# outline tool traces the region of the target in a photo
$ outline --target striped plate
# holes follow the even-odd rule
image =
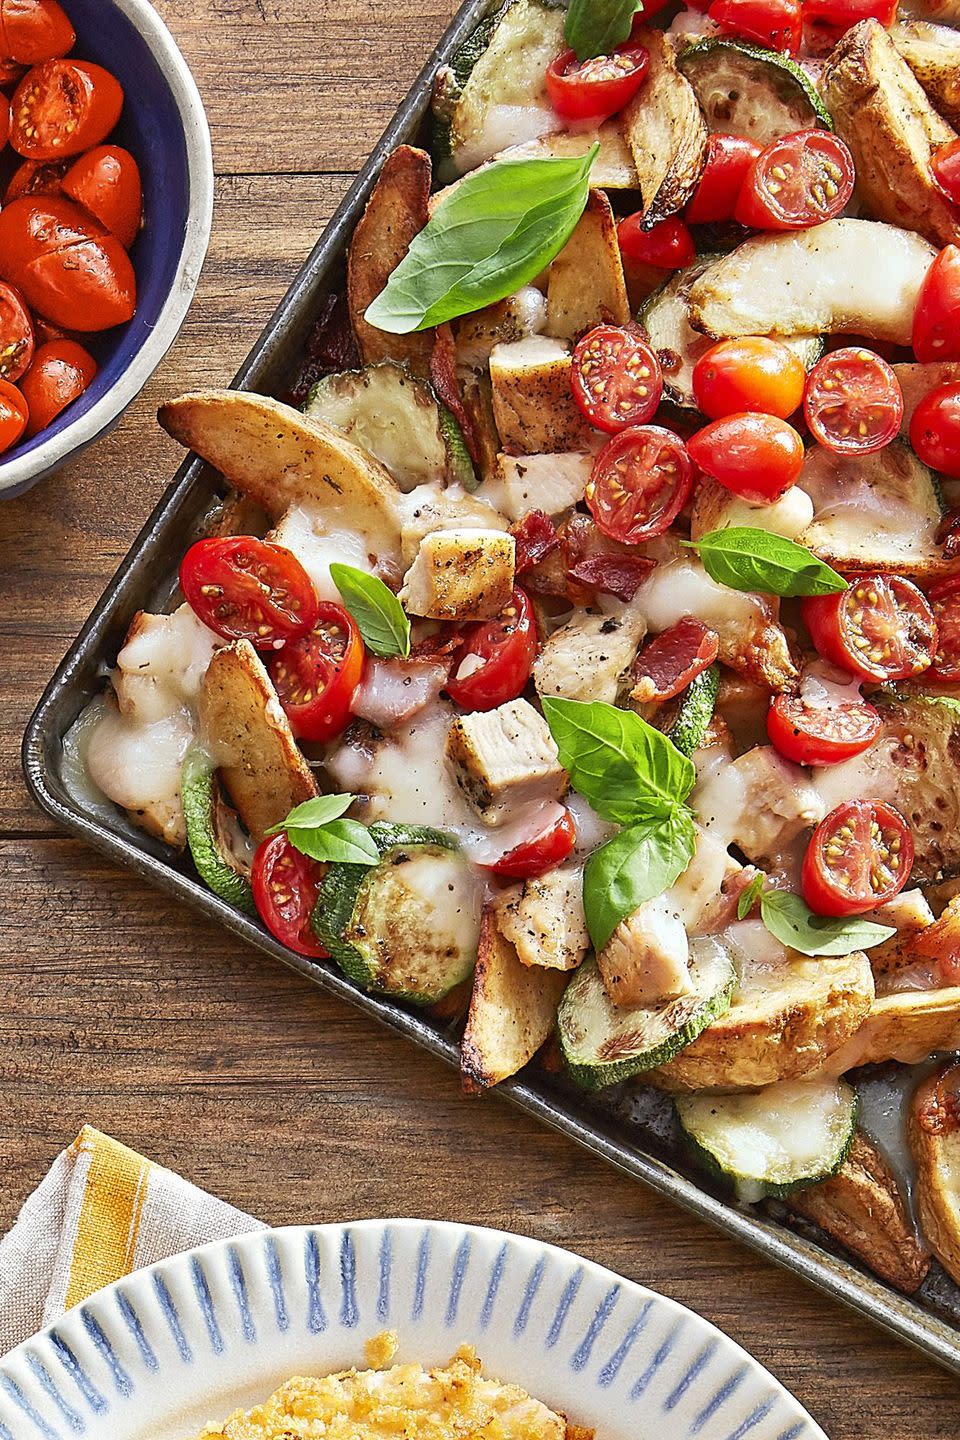
[[[675,1303],[561,1249],[503,1232],[446,1223],[405,1220],[371,1220],[352,1224],[260,1231],[172,1258],[102,1290],[0,1362],[0,1440],[183,1440],[238,1406],[249,1406],[296,1372],[320,1374],[363,1362],[363,1341],[388,1327],[400,1333],[400,1359],[440,1363],[462,1342],[474,1343],[489,1374],[517,1382],[579,1423],[596,1427],[598,1440],[645,1440],[668,1433],[672,1440],[827,1440],[794,1399],[755,1360],[707,1322]]]

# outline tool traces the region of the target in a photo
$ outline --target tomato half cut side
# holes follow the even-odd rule
[[[909,430],[911,445],[923,463],[952,478],[960,477],[960,384],[945,384],[932,389],[918,404],[911,419]]]
[[[351,702],[361,679],[365,654],[362,638],[350,614],[334,602],[320,601],[317,618],[310,632],[288,643],[269,663],[269,672],[295,736],[307,741],[328,742],[345,730],[351,718]]]
[[[567,50],[551,62],[546,71],[546,88],[551,105],[558,115],[569,121],[604,120],[622,109],[641,88],[649,63],[649,53],[642,44],[627,43],[615,49],[612,53],[596,56],[579,63],[574,50]]]
[[[251,881],[256,907],[262,921],[274,937],[298,954],[317,959],[328,958],[328,953],[317,938],[312,928],[311,918],[317,900],[319,885],[326,868],[295,849],[284,832],[265,839],[257,848],[251,868]]]
[[[787,135],[770,143],[754,161],[744,179],[735,211],[736,221],[750,228],[779,231],[807,228],[835,217],[845,208],[853,192],[855,173],[853,158],[846,144],[837,136],[827,130],[806,130]]]
[[[767,713],[767,731],[770,741],[781,755],[798,764],[821,766],[838,763],[864,752],[874,743],[881,730],[881,719],[875,708],[866,701],[846,700],[839,702],[828,700],[823,703],[813,703],[802,695],[779,694],[775,697]]]
[[[543,833],[532,840],[518,845],[489,867],[495,873],[505,877],[521,879],[532,878],[542,875],[559,864],[570,855],[576,842],[576,827],[572,814],[565,809],[563,815]]]
[[[122,110],[124,97],[121,86],[107,70],[91,63],[69,60],[50,60],[31,69],[18,86],[13,97],[10,142],[18,153],[28,159],[55,161],[79,154],[103,141],[116,125]]]
[[[62,194],[62,182],[66,167],[66,162],[23,161],[14,173],[8,184],[4,198],[4,205],[24,196],[43,195],[53,196]]]
[[[674,521],[688,498],[693,481],[693,465],[686,448],[678,436],[664,427],[648,425],[629,428],[614,436],[597,455],[585,493],[586,502],[599,529],[610,538],[628,544],[636,544],[663,534]]]
[[[96,147],[76,160],[63,177],[62,190],[95,217],[127,250],[132,245],[140,229],[142,218],[142,186],[139,168],[132,154],[121,147],[111,145]]]
[[[5,59],[19,65],[35,65],[41,62],[67,55],[76,41],[76,35],[67,14],[57,0],[0,0],[0,51]]]
[[[800,610],[818,655],[859,678],[880,682],[910,679],[926,671],[933,661],[937,644],[937,626],[931,606],[919,588],[903,577],[873,573],[855,577],[845,591],[832,595],[804,598]]]
[[[450,675],[445,687],[447,694],[466,711],[490,710],[520,695],[529,680],[538,648],[537,628],[533,609],[525,592],[518,587],[514,589],[510,602],[500,615],[492,619],[472,622],[464,627],[460,645],[453,654]]]
[[[753,162],[761,152],[761,146],[745,137],[722,133],[709,135],[705,165],[696,189],[684,212],[684,217],[688,225],[712,223],[732,220],[742,184]]]
[[[744,337],[720,341],[709,348],[696,362],[692,376],[694,395],[698,407],[709,419],[720,419],[739,412],[760,412],[786,419],[796,411],[803,398],[806,373],[800,358],[781,342],[765,337]]]
[[[932,587],[928,597],[937,625],[937,644],[932,665],[924,674],[925,683],[952,685],[960,684],[960,575],[952,576]]]
[[[626,329],[610,325],[601,325],[588,332],[578,343],[573,354],[571,377],[572,392],[579,408],[590,424],[609,433],[616,433],[632,425],[641,425],[651,418],[660,402],[663,386],[659,361],[649,345]]]
[[[0,379],[0,453],[6,452],[23,437],[28,423],[29,415],[27,403],[18,389],[8,381]]]
[[[11,286],[0,282],[0,377],[12,383],[18,382],[28,369],[33,359],[35,346],[35,332],[32,318],[21,294]]]
[[[841,917],[866,912],[889,901],[903,889],[909,878],[914,860],[914,842],[907,822],[893,806],[880,801],[863,799],[845,802],[832,811],[816,828],[805,853],[801,873],[802,896],[810,908],[821,916]]]
[[[890,443],[899,432],[904,410],[902,392],[894,371],[886,361],[870,350],[855,346],[841,348],[826,355],[814,366],[807,379],[804,397],[804,414],[811,433],[818,442],[837,454],[866,454],[875,452]]]
[[[773,415],[742,412],[713,421],[690,437],[687,443],[690,455],[698,467],[730,491],[754,504],[772,503],[795,483],[803,466],[804,454],[803,442],[797,431],[783,420]]]
[[[201,621],[226,640],[247,639],[256,649],[275,650],[312,629],[319,614],[319,601],[310,579],[297,557],[285,548],[249,535],[200,540],[188,549],[180,565],[180,582],[183,594]]]

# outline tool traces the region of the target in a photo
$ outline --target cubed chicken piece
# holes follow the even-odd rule
[[[645,902],[619,924],[610,939],[597,956],[597,963],[608,995],[615,1005],[627,1007],[650,1005],[691,993],[693,988],[688,969],[689,951],[687,934],[681,916],[666,894]]]
[[[691,802],[703,827],[722,836],[727,844],[734,844],[754,863],[764,868],[774,867],[792,842],[802,831],[817,825],[827,812],[824,801],[809,780],[807,770],[782,758],[771,745],[756,747],[713,773],[694,789]]]
[[[576,969],[586,954],[590,944],[582,898],[582,870],[577,866],[555,868],[541,876],[512,885],[498,895],[494,904],[497,925],[502,935],[513,944],[522,964],[562,970]]]
[[[916,937],[935,923],[934,914],[922,890],[916,887],[905,891],[864,917],[878,924],[894,928],[896,933],[869,951],[868,955],[875,977],[891,976],[914,965],[918,959],[912,947]]]
[[[423,538],[414,561],[404,578],[404,584],[399,597],[406,610],[412,615],[441,620],[455,621],[493,617],[499,614],[509,602],[513,590],[515,569],[515,540],[510,534],[496,530],[463,529],[433,532]]]
[[[637,607],[625,607],[620,615],[581,613],[552,634],[544,643],[534,668],[535,685],[540,695],[615,703],[625,676],[631,669],[646,632],[646,622]]]
[[[459,788],[486,824],[496,827],[515,817],[520,807],[534,800],[559,799],[568,787],[567,775],[559,763],[558,751],[545,718],[522,697],[489,711],[460,715],[450,727],[445,754]]]
[[[559,340],[543,336],[531,336],[516,342],[498,345],[490,356],[490,370],[494,414],[504,453],[518,455],[590,450],[595,433],[582,416],[573,398],[570,385],[572,359],[569,347]]]

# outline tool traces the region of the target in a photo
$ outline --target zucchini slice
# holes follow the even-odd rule
[[[381,854],[381,862],[373,868],[349,864],[331,864],[321,884],[312,920],[317,935],[343,972],[362,987],[420,1004],[434,1004],[469,976],[476,962],[481,910],[481,890],[456,841],[446,833],[422,827],[375,822],[369,830]]]
[[[729,951],[714,937],[702,937],[690,941],[690,975],[693,993],[655,1005],[626,1008],[616,1007],[609,998],[594,959],[588,959],[574,975],[561,1002],[558,1018],[560,1048],[573,1079],[586,1088],[595,1089],[621,1082],[638,1073],[660,1066],[678,1053],[729,1007],[736,979]]]
[[[713,35],[688,45],[679,55],[677,65],[694,89],[710,131],[743,136],[764,147],[775,139],[802,129],[832,128],[831,116],[802,68],[789,57],[746,41]]]
[[[780,1082],[754,1093],[731,1095],[699,1093],[677,1099],[676,1113],[684,1133],[704,1167],[732,1185],[740,1202],[754,1203],[766,1196],[783,1197],[797,1189],[824,1181],[839,1171],[854,1140],[859,1102],[854,1088],[842,1081],[818,1078]]]
[[[695,677],[681,697],[673,720],[666,732],[667,736],[683,755],[690,757],[702,744],[715,710],[720,681],[720,668],[715,663]]]
[[[181,802],[186,826],[188,845],[198,874],[212,892],[228,903],[250,915],[256,916],[257,912],[249,879],[241,870],[227,843],[220,823],[222,803],[216,771],[212,758],[201,746],[193,745],[185,757],[181,774]]]
[[[389,361],[356,371],[348,371],[323,377],[312,389],[304,406],[305,413],[335,428],[385,465],[404,492],[431,481],[459,482],[469,489],[477,482],[460,428],[452,414],[439,402],[431,386],[395,363]]]

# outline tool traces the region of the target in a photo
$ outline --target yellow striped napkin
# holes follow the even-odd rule
[[[59,1155],[43,1181],[26,1202],[13,1228],[0,1242],[0,1354],[7,1351],[95,1291],[138,1268],[201,1244],[261,1228],[261,1223],[87,1125],[71,1146]]]

